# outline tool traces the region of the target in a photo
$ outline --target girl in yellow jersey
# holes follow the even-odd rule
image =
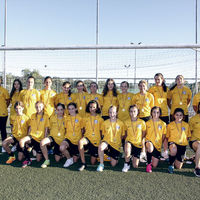
[[[198,177],[200,177],[200,101],[198,104],[197,110],[197,114],[190,119],[189,124],[191,132],[191,137],[189,142],[190,148],[194,150],[195,154],[195,167],[194,174]]]
[[[151,109],[151,113],[152,119],[146,122],[146,131],[145,142],[147,154],[147,163],[146,172],[151,173],[152,171],[152,166],[155,167],[157,167],[159,160],[161,156],[161,150],[162,144],[165,139],[166,135],[166,123],[161,120],[160,117],[162,115],[161,108],[156,106],[155,106]]]
[[[84,132],[84,136],[79,142],[79,151],[81,159],[82,165],[79,169],[79,171],[83,171],[86,167],[86,165],[84,151],[88,149],[91,156],[91,163],[93,166],[96,162],[98,155],[98,147],[100,143],[101,139],[100,129],[101,125],[103,122],[103,120],[100,115],[101,113],[101,111],[98,102],[94,100],[91,100],[88,104],[86,108],[86,113],[90,114],[90,115],[84,118],[83,121]]]
[[[86,86],[85,85],[83,81],[80,80],[76,82],[76,87],[78,92],[73,94],[72,96],[74,104],[75,103],[76,103],[78,110],[78,112],[81,117],[85,117],[85,111],[87,103],[86,101],[88,93],[87,92]]]
[[[188,107],[189,107],[192,95],[192,93],[190,89],[188,87],[184,86],[184,78],[182,75],[178,75],[175,80],[176,82],[176,84],[172,87],[168,93],[167,97],[168,105],[171,110],[170,117],[170,121],[172,121],[172,114],[173,114],[175,109],[178,108],[182,108],[184,111],[185,118],[184,119],[185,122],[188,122]]]
[[[33,115],[32,114],[36,113],[35,103],[40,100],[40,94],[38,90],[34,89],[34,84],[35,78],[33,76],[29,76],[27,80],[27,89],[22,90],[20,93],[20,101],[22,101],[24,105],[24,114],[26,114],[29,118]]]
[[[141,80],[138,85],[140,92],[134,95],[132,101],[133,106],[134,104],[138,107],[140,112],[139,113],[139,118],[145,121],[146,122],[150,119],[150,115],[151,109],[154,105],[154,98],[152,94],[148,92],[147,91],[147,82],[145,80]],[[143,139],[143,146],[142,151],[140,155],[140,161],[143,162],[144,162],[144,159],[146,159],[145,147],[144,142],[145,142]]]
[[[101,127],[103,138],[103,139],[98,148],[98,154],[100,159],[100,163],[97,169],[97,171],[102,172],[104,169],[104,152],[110,156],[111,158],[111,164],[113,167],[118,163],[118,159],[120,154],[120,150],[122,143],[122,139],[124,136],[125,135],[124,130],[124,124],[121,120],[117,119],[117,107],[115,106],[111,106],[109,109],[109,117],[111,118],[103,122]]]
[[[21,161],[24,157],[22,150],[19,145],[19,143],[20,139],[26,136],[28,132],[28,128],[29,118],[24,114],[23,113],[24,106],[22,102],[17,101],[14,106],[15,112],[16,110],[16,115],[12,115],[10,119],[11,129],[12,135],[4,140],[3,142],[3,146],[9,156],[9,158],[6,162],[6,164],[11,164],[16,159],[14,154],[11,150],[9,146],[12,145],[12,146],[16,146],[18,153],[18,160]]]
[[[62,84],[62,89],[63,91],[56,95],[55,104],[56,106],[59,103],[61,103],[65,105],[65,108],[67,108],[67,105],[72,102],[72,95],[71,86],[70,82],[66,81]],[[65,109],[65,114],[68,115],[68,111],[69,110]]]
[[[76,104],[72,102],[73,103],[69,103],[67,107],[69,114],[70,115],[66,117],[65,122],[66,133],[65,138],[61,144],[60,146],[60,150],[62,153],[67,159],[63,167],[68,167],[74,163],[75,162],[77,162],[79,153],[78,146],[79,141],[82,137],[83,133],[83,124],[82,119],[78,114],[77,115],[78,111]]]
[[[197,113],[198,111],[198,105],[200,101],[200,92],[198,92],[198,93],[194,95],[192,104],[193,106],[194,111]]]
[[[19,95],[21,90],[23,90],[22,86],[22,82],[18,79],[15,79],[13,82],[12,88],[10,94],[10,102],[11,106],[10,111],[10,118],[12,115],[16,115],[16,112],[14,106],[16,102],[20,100],[20,96]]]
[[[125,133],[126,137],[125,144],[124,150],[125,148],[125,161],[124,166],[122,170],[122,172],[128,172],[128,171],[130,168],[130,160],[131,156],[133,156],[132,160],[132,164],[134,168],[137,168],[139,164],[139,160],[142,147],[142,141],[145,135],[146,127],[145,122],[142,120],[138,118],[139,110],[136,105],[132,105],[129,109],[130,119],[129,119],[124,122],[125,126]]]
[[[1,105],[0,110],[0,129],[2,141],[4,141],[6,138],[7,137],[6,126],[8,116],[8,112],[7,108],[9,105],[9,98],[10,100],[9,94],[7,90],[1,86],[2,79],[0,76],[0,107]],[[2,152],[6,152],[5,151],[2,147]]]
[[[169,173],[173,173],[174,171],[174,164],[177,169],[181,169],[183,164],[184,156],[184,155],[186,151],[186,147],[188,144],[188,140],[191,136],[190,128],[189,127],[188,123],[187,123],[183,121],[184,115],[184,110],[181,108],[176,108],[174,111],[174,117],[175,121],[172,121],[167,127],[167,132],[166,136],[168,140],[170,154],[169,157],[169,162],[170,164],[168,168]]]
[[[56,92],[55,91],[51,89],[52,83],[52,78],[50,76],[46,76],[48,77],[45,77],[44,82],[45,87],[44,89],[40,91],[40,99],[44,104],[44,113],[48,115],[49,117],[53,114],[54,114],[55,109],[54,104],[55,106],[55,102]]]
[[[109,78],[106,82],[103,90],[103,101],[102,114],[102,118],[105,120],[109,119],[109,115],[108,111],[110,107],[110,106],[114,106],[118,107],[117,92],[116,84],[115,83],[113,79]]]
[[[29,123],[29,127],[28,136],[26,136],[20,140],[20,146],[25,156],[25,160],[23,163],[22,167],[24,168],[29,165],[31,164],[30,156],[28,151],[27,150],[27,145],[33,147],[33,148],[36,152],[36,158],[38,162],[40,161],[42,157],[42,153],[40,147],[40,141],[45,137],[47,137],[49,126],[49,119],[48,115],[44,114],[44,106],[43,102],[38,101],[35,105],[37,112],[31,116]]]
[[[130,118],[129,113],[129,108],[132,103],[133,94],[128,92],[129,84],[127,81],[124,81],[120,84],[121,92],[117,97],[119,106],[118,113],[118,118],[122,121],[124,122],[125,121],[129,119]]]
[[[169,89],[167,87],[165,83],[165,78],[164,80],[163,74],[159,73],[156,73],[154,77],[155,82],[155,86],[152,86],[149,90],[150,93],[153,94],[154,98],[154,102],[155,106],[156,106],[160,107],[162,111],[162,116],[161,114],[160,119],[166,123],[167,124],[169,124],[168,108],[167,101],[167,93]],[[168,157],[168,146],[167,141],[166,139],[163,143],[164,151],[162,153],[162,157],[165,159],[169,158]]]
[[[102,108],[103,104],[103,99],[102,95],[97,93],[98,87],[97,83],[95,82],[91,82],[90,87],[90,91],[91,93],[87,95],[87,99],[86,101],[88,106],[88,103],[92,100],[94,100],[98,102],[100,107]]]
[[[43,168],[45,168],[50,165],[50,160],[49,160],[47,147],[53,148],[54,146],[54,154],[56,162],[59,162],[61,158],[62,155],[59,148],[61,143],[64,139],[65,134],[64,117],[64,112],[65,108],[64,104],[58,103],[56,109],[56,114],[51,116],[50,121],[50,125],[49,130],[50,128],[50,134],[49,136],[44,138],[40,143],[40,147],[43,155],[45,159],[44,163],[40,166]]]

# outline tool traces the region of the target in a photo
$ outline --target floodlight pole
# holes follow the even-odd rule
[[[198,93],[198,79],[197,81],[198,77],[198,52],[196,48],[195,53],[195,92]],[[194,0],[196,1],[195,6],[195,44],[199,43],[198,42],[198,35],[197,37],[198,31],[198,25],[197,27],[198,19],[198,8],[197,10],[198,6],[198,0]]]
[[[6,47],[7,37],[7,0],[5,0],[4,11],[4,42],[3,46]],[[5,89],[6,87],[6,80],[7,82],[6,77],[6,52],[4,49],[3,62],[3,72],[4,84]]]
[[[99,43],[99,0],[97,0],[96,3],[96,45],[100,44]],[[98,55],[98,49],[96,49],[96,82],[98,85],[98,60],[99,62]]]

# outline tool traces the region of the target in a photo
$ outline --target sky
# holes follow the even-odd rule
[[[99,45],[127,45],[131,43],[137,43],[141,42],[145,45],[172,44],[194,44],[195,40],[195,0],[99,0]],[[96,42],[96,0],[7,0],[7,46],[11,47],[50,46],[85,45],[94,45]],[[90,77],[95,76],[95,51],[75,51],[40,52],[11,52],[7,53],[7,72],[13,72],[18,75],[23,68],[37,69],[43,74],[55,75],[64,77],[71,76],[80,76],[80,70],[82,76],[88,76],[89,71]],[[163,72],[166,77],[174,77],[178,74],[182,73],[187,77],[194,77],[194,70],[190,70],[194,65],[194,50],[137,50],[136,56],[137,64],[137,77],[153,77],[153,74],[157,71]],[[135,50],[105,51],[99,51],[99,77],[105,77],[111,74],[116,77],[120,77],[129,78],[133,77],[135,62]],[[0,45],[3,45],[4,0],[0,0]],[[200,24],[200,14],[198,14],[198,31]],[[2,52],[0,52],[1,64],[2,67]],[[130,65],[130,70],[123,67]],[[200,10],[200,0],[197,8]],[[144,74],[144,69],[149,73]]]

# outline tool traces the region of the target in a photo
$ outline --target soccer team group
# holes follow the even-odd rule
[[[22,90],[22,82],[18,79],[14,80],[12,89],[9,96],[8,91],[0,85],[0,126],[2,138],[2,151],[7,152],[8,156],[7,164],[13,163],[16,159],[13,149],[16,148],[18,155],[18,160],[22,162],[22,168],[31,165],[32,160],[30,156],[31,150],[36,153],[36,160],[39,162],[43,159],[41,167],[45,168],[50,165],[49,152],[52,148],[56,162],[65,157],[66,161],[63,167],[69,167],[74,163],[81,159],[81,163],[79,171],[83,171],[87,166],[85,158],[85,151],[88,150],[91,164],[94,165],[97,161],[100,161],[96,171],[104,171],[105,154],[109,156],[112,168],[118,163],[121,147],[123,147],[125,158],[123,172],[127,172],[131,166],[137,168],[141,159],[145,156],[147,161],[146,172],[151,173],[153,167],[157,167],[161,156],[161,149],[163,149],[162,156],[169,159],[169,164],[168,169],[169,173],[174,173],[174,167],[178,169],[182,168],[187,145],[189,144],[195,153],[195,167],[194,174],[200,178],[200,93],[196,94],[193,99],[193,108],[196,113],[189,121],[188,112],[188,108],[191,102],[192,94],[191,90],[184,85],[184,76],[178,75],[175,80],[175,85],[170,89],[166,86],[164,78],[161,73],[157,73],[154,78],[155,80],[155,85],[149,88],[145,80],[141,80],[138,85],[140,91],[136,94],[128,92],[129,86],[129,82],[123,81],[120,85],[121,92],[117,91],[116,85],[113,79],[107,79],[102,94],[98,94],[98,85],[94,81],[90,85],[90,93],[88,93],[83,81],[76,81],[77,93],[72,93],[71,83],[67,81],[62,84],[62,92],[58,93],[51,89],[52,84],[52,80],[49,76],[44,79],[44,89],[40,91],[34,89],[34,77],[30,76],[27,80],[27,88]],[[8,106],[10,105],[10,114],[11,136],[7,137],[6,128],[6,123],[8,116]],[[167,115],[170,108],[170,116]]]

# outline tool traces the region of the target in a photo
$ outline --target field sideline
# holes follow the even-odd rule
[[[123,159],[121,159],[118,165],[113,170],[108,163],[106,163],[105,170],[101,173],[96,172],[96,166],[89,166],[85,171],[81,172],[78,171],[79,163],[75,164],[67,169],[63,168],[64,159],[59,163],[55,163],[53,160],[53,156],[50,157],[51,161],[51,166],[45,169],[39,168],[42,162],[38,163],[34,160],[31,166],[24,169],[21,168],[21,162],[15,161],[12,165],[8,166],[5,163],[7,157],[6,153],[0,154],[1,188],[0,186],[1,199],[63,199],[116,199],[114,200],[123,199],[172,199],[176,200],[183,199],[199,199],[200,195],[200,178],[195,177],[193,173],[194,168],[194,164],[189,165],[185,163],[183,169],[179,170],[180,171],[175,170],[175,174],[167,174],[167,163],[162,161],[157,169],[153,169],[153,173],[149,174],[145,172],[145,164],[141,163],[138,169],[132,169],[127,173],[122,173],[121,170],[123,166]]]

